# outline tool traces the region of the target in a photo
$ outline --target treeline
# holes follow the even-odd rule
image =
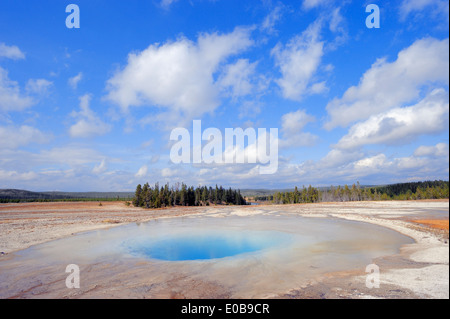
[[[320,201],[321,193],[319,189],[315,188],[310,185],[307,189],[303,185],[303,189],[299,190],[296,186],[293,192],[288,191],[284,192],[275,192],[271,199],[272,202],[278,204],[285,204],[292,203],[290,204],[303,203],[314,203]]]
[[[393,184],[384,186],[366,187],[361,187],[359,182],[350,186],[346,185],[336,187],[332,186],[326,189],[321,189],[310,186],[299,189],[295,187],[294,191],[276,192],[273,195],[259,196],[254,197],[256,201],[268,201],[277,204],[288,204],[303,203],[326,202],[360,201],[383,200],[407,200],[430,199],[449,199],[449,181],[438,181],[433,181],[417,182]]]
[[[132,201],[133,205],[137,207],[152,208],[156,208],[176,206],[208,206],[212,204],[221,205],[247,205],[246,201],[239,191],[241,190],[224,189],[222,186],[213,188],[211,187],[201,186],[196,188],[192,186],[189,187],[182,182],[181,187],[177,186],[173,187],[168,184],[160,187],[158,182],[153,188],[147,183],[141,186],[141,184],[137,185],[134,197]]]
[[[322,201],[350,201],[385,200],[409,200],[432,199],[449,199],[449,181],[437,181],[416,182],[392,184],[391,185],[370,187],[361,187],[358,182],[350,187],[346,185],[343,187],[330,187],[330,189],[322,193]]]
[[[389,198],[404,199],[430,199],[449,198],[449,182],[440,180],[438,181],[432,181],[416,182],[393,184],[390,185],[377,187],[377,191],[383,195],[383,197],[385,193]]]

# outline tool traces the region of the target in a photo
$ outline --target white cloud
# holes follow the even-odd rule
[[[0,58],[4,57],[7,58],[15,60],[21,59],[25,59],[25,54],[16,46],[9,46],[3,43],[0,43]]]
[[[74,167],[80,166],[93,163],[97,163],[103,160],[105,157],[95,150],[89,148],[70,145],[62,147],[57,147],[47,150],[43,150],[38,154],[29,154],[28,159],[32,164],[39,165],[49,165],[53,164]]]
[[[107,171],[108,163],[113,162],[117,164],[125,162],[120,159],[107,156],[97,150],[77,143],[48,149],[41,148],[36,152],[19,149],[3,149],[0,153],[0,188],[17,188],[42,191],[43,190],[94,191],[102,190],[121,191],[133,190],[138,182],[134,177],[134,173],[123,170]],[[132,183],[128,184],[131,179]]]
[[[130,106],[157,106],[163,108],[166,112],[160,117],[164,120],[169,115],[177,115],[177,120],[188,121],[207,112],[212,112],[219,104],[218,96],[220,91],[218,86],[214,81],[214,74],[219,70],[219,65],[225,62],[230,57],[245,50],[253,43],[250,39],[250,29],[238,28],[229,34],[205,33],[199,36],[196,43],[186,38],[181,38],[176,41],[162,44],[153,44],[143,51],[129,54],[127,65],[108,80],[107,85],[108,94],[106,98],[120,106],[125,113]]]
[[[421,157],[440,157],[444,156],[448,157],[449,155],[449,144],[443,143],[439,143],[433,146],[421,146],[416,149],[414,153],[414,156]]]
[[[175,176],[179,174],[179,171],[176,169],[174,169],[166,167],[161,170],[161,176],[164,177],[171,177]]]
[[[321,170],[324,168],[336,168],[349,163],[357,161],[363,158],[364,154],[358,151],[351,151],[345,150],[345,151],[338,149],[331,149],[324,158],[318,161],[317,166],[318,169]]]
[[[160,5],[162,7],[166,9],[168,9],[170,6],[172,4],[178,1],[179,0],[161,0]]]
[[[75,90],[78,87],[78,83],[82,80],[83,76],[83,74],[84,73],[80,72],[78,74],[73,77],[69,78],[68,83],[71,88]]]
[[[343,21],[344,20],[340,12],[340,8],[336,8],[332,11],[331,18],[329,23],[329,27],[330,31],[335,32],[337,32],[340,28]]]
[[[341,45],[347,41],[349,37],[346,23],[345,18],[342,16],[340,7],[333,9],[329,17],[329,30],[335,34],[333,41],[328,45],[329,49],[336,49],[337,46]]]
[[[369,170],[375,170],[383,168],[386,168],[386,166],[391,164],[387,161],[385,154],[379,154],[374,156],[365,158],[358,161],[354,163],[354,167],[356,170],[360,170],[364,171]]]
[[[392,109],[386,112],[371,116],[368,120],[356,124],[351,127],[348,134],[341,138],[336,147],[343,149],[351,149],[360,147],[371,144],[404,144],[409,142],[420,135],[438,133],[448,128],[449,98],[448,92],[442,89],[436,89],[414,106]]]
[[[41,144],[46,143],[51,139],[50,135],[43,133],[39,130],[35,128],[25,125],[18,127],[14,126],[0,127],[0,149],[4,150],[6,148],[11,149],[15,149],[19,147],[24,146],[35,143]]]
[[[326,85],[326,81],[321,81],[323,82],[318,82],[311,85],[309,89],[309,93],[312,94],[319,94],[328,91],[328,87]]]
[[[317,142],[318,137],[308,132],[303,132],[304,127],[308,124],[315,121],[315,117],[307,114],[305,110],[299,109],[299,110],[282,115],[282,124],[281,131],[284,137],[279,141],[281,149],[282,148],[305,146],[311,146]]]
[[[342,98],[334,98],[326,107],[331,120],[325,124],[325,128],[330,129],[340,126],[344,127],[355,121],[366,119],[372,115],[400,106],[419,97],[420,90],[434,83],[442,83],[448,85],[449,71],[449,44],[448,39],[442,40],[431,38],[425,38],[417,41],[399,53],[396,61],[389,63],[385,58],[377,60],[369,70],[365,72],[357,86],[350,87],[344,94]]]
[[[282,128],[283,132],[293,134],[297,133],[303,130],[304,126],[311,122],[315,121],[315,118],[312,116],[307,114],[305,110],[299,109],[299,110],[285,114],[282,117]]]
[[[318,136],[313,134],[309,132],[300,132],[300,133],[293,135],[289,135],[287,138],[284,134],[283,137],[279,142],[280,148],[302,147],[309,146],[313,146],[317,143],[318,139]]]
[[[448,156],[438,156],[429,158],[413,155],[405,157],[388,157],[385,153],[371,154],[364,154],[357,151],[345,151],[334,149],[329,152],[325,157],[318,161],[311,161],[296,165],[287,165],[281,168],[287,182],[292,174],[302,180],[318,185],[331,185],[360,182],[374,184],[381,184],[403,182],[410,180],[421,180],[448,179]]]
[[[254,74],[257,63],[251,63],[246,59],[239,59],[236,63],[225,66],[221,77],[218,81],[221,87],[225,89],[229,88],[229,95],[234,98],[244,96],[253,92],[254,86],[251,81],[253,80],[251,78]]]
[[[0,167],[5,170],[12,171],[38,171],[77,169],[86,168],[90,173],[92,170],[92,164],[100,162],[106,158],[104,155],[93,149],[76,145],[67,145],[63,147],[56,147],[48,149],[42,149],[37,153],[19,149],[2,149],[0,156]]]
[[[449,7],[449,2],[446,0],[403,0],[400,6],[400,16],[403,21],[410,15],[417,12],[420,12],[427,9],[431,9],[434,14],[442,14],[448,21]]]
[[[245,101],[240,105],[239,112],[239,119],[241,119],[247,117],[254,117],[259,114],[260,114],[262,106],[263,105],[259,102],[254,100],[249,100],[251,101]],[[254,125],[249,125],[252,126]]]
[[[135,175],[135,177],[140,178],[145,177],[147,175],[148,171],[148,167],[146,165],[142,165],[144,166],[140,167],[138,171]]]
[[[426,167],[427,167],[427,162],[428,160],[424,158],[419,158],[414,156],[410,156],[410,157],[397,158],[394,162],[395,166],[398,170],[403,170],[422,169]]]
[[[16,183],[19,181],[30,181],[35,179],[39,176],[35,172],[29,171],[31,172],[23,172],[23,173],[15,171],[11,171],[1,170],[0,168],[0,180],[1,182],[0,187],[4,188],[9,187],[14,184],[7,184],[4,182],[12,183],[12,182]]]
[[[34,103],[33,99],[27,96],[23,96],[20,92],[20,89],[17,82],[10,80],[8,76],[8,72],[0,66],[0,111],[21,111],[33,105]]]
[[[92,171],[95,174],[99,174],[104,173],[107,169],[106,159],[102,159],[101,163],[95,166]]]
[[[47,95],[49,90],[52,86],[53,84],[54,83],[45,79],[31,79],[27,81],[26,90],[28,93],[35,94],[43,96]]]
[[[88,93],[80,98],[80,112],[72,112],[71,115],[77,119],[77,122],[69,128],[69,134],[73,137],[78,137],[82,138],[91,137],[99,135],[103,135],[107,133],[111,130],[111,126],[105,123],[90,109],[89,105],[91,97]]]
[[[271,52],[275,59],[275,63],[280,69],[282,77],[276,80],[282,91],[283,97],[296,101],[300,101],[307,93],[318,93],[316,83],[311,83],[322,59],[324,42],[318,40],[321,26],[320,20],[312,24],[301,34],[291,39],[284,48],[280,43]],[[321,91],[324,89],[324,84],[320,84]]]
[[[302,5],[303,9],[308,10],[321,6],[330,2],[330,0],[303,0],[303,1]]]
[[[280,5],[276,7],[266,16],[261,25],[261,30],[265,31],[270,34],[272,34],[276,33],[275,26],[276,23],[281,19],[282,15],[281,11],[282,7]]]

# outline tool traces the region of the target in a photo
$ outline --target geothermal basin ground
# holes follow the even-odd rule
[[[120,202],[70,202],[0,204],[0,298],[280,298],[284,299],[297,298],[449,298],[448,200],[428,200],[424,201],[394,201],[238,206],[182,207],[152,210],[129,207]],[[69,289],[66,285],[66,267],[70,264],[77,264],[80,270],[80,289]],[[379,288],[371,287],[366,284],[368,264],[379,268]]]

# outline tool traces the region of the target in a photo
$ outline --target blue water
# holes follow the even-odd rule
[[[344,262],[353,267],[354,263],[367,263],[374,257],[396,253],[401,245],[412,242],[412,239],[391,230],[374,225],[335,219],[310,218],[288,215],[267,216],[259,215],[245,217],[229,216],[225,218],[211,217],[179,218],[158,219],[143,223],[125,225],[108,229],[88,232],[38,245],[17,253],[24,258],[31,260],[30,265],[36,266],[36,261],[71,264],[124,260],[142,258],[147,260],[172,262],[185,261],[203,261],[216,263],[255,260],[276,260],[277,265],[283,264],[309,267],[309,263],[322,268],[335,265],[345,268]]]
[[[185,234],[177,236],[172,236],[166,239],[160,240],[144,239],[126,244],[132,254],[155,259],[172,261],[201,260],[221,258],[259,251],[289,242],[288,241],[292,237],[285,233],[269,231],[246,231],[242,232],[232,231],[220,231],[210,232],[206,231],[199,234]]]

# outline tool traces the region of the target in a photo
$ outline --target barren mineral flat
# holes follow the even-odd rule
[[[449,298],[448,201],[384,201],[380,202],[355,202],[281,205],[190,207],[180,207],[167,209],[147,210],[125,206],[123,202],[105,202],[100,206],[96,202],[0,204],[0,249],[3,253],[0,258],[0,297],[32,298],[39,297],[70,298],[112,297],[127,298],[231,298],[235,297],[262,298]],[[54,275],[56,265],[43,265],[41,260],[33,265],[23,262],[21,255],[28,247],[40,247],[40,243],[57,243],[56,239],[79,237],[78,233],[109,228],[129,224],[169,218],[210,219],[222,223],[224,219],[261,217],[268,216],[272,220],[278,216],[300,216],[315,219],[344,219],[364,224],[369,223],[388,228],[413,239],[412,243],[403,245],[398,253],[374,258],[373,263],[380,267],[380,288],[367,288],[366,283],[367,274],[362,267],[349,267],[343,270],[323,273],[302,284],[280,285],[270,293],[265,289],[240,290],[235,286],[227,286],[212,277],[207,278],[201,275],[202,269],[206,272],[207,264],[197,264],[200,269],[196,274],[191,271],[178,272],[177,266],[154,262],[140,261],[132,265],[115,261],[82,265],[84,285],[79,289],[69,291],[64,284],[67,275],[62,271]],[[250,264],[242,269],[247,277],[254,270]]]

